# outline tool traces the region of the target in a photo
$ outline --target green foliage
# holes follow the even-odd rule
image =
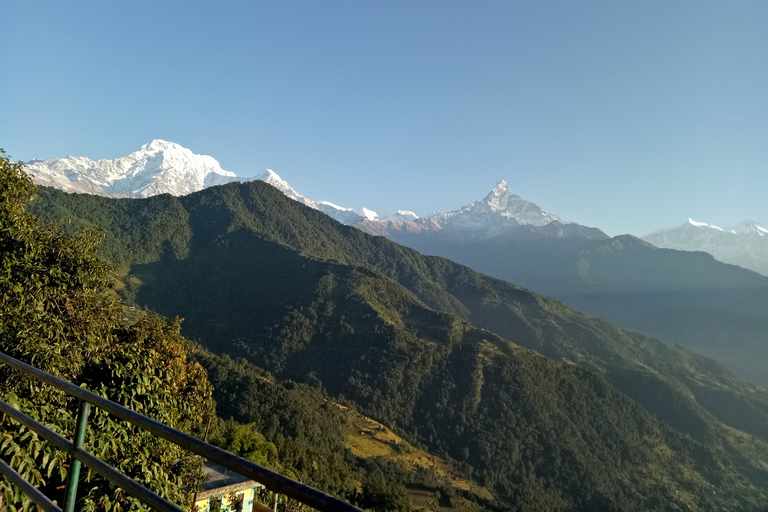
[[[85,359],[106,345],[111,330],[117,326],[118,305],[106,291],[109,280],[110,264],[94,255],[101,236],[93,231],[84,231],[73,237],[65,236],[60,229],[50,229],[24,208],[36,190],[19,164],[13,164],[3,156],[0,160],[0,299],[0,350],[29,362],[50,373],[59,376],[78,373]]]
[[[211,441],[223,447],[234,448],[235,443],[228,444],[227,431],[246,429],[257,432],[272,443],[279,455],[279,460],[275,460],[271,454],[272,448],[267,445],[265,454],[271,466],[304,482],[334,494],[340,494],[355,487],[355,479],[347,466],[349,462],[345,447],[345,432],[346,422],[344,414],[320,392],[303,385],[288,384],[287,388],[277,383],[265,372],[242,361],[234,361],[226,356],[220,358],[204,351],[197,351],[194,358],[205,366],[214,389],[218,416],[229,418],[246,425],[238,427],[236,423],[212,424]]]
[[[254,425],[241,424],[231,420],[226,421],[214,417],[209,438],[210,443],[265,467],[274,467],[278,458],[277,449],[273,443],[268,442],[262,434],[255,430]]]
[[[325,491],[342,497],[361,506],[378,510],[409,510],[409,502],[406,489],[413,487],[432,489],[451,484],[445,477],[438,477],[431,471],[409,471],[400,464],[382,457],[364,460],[354,457],[345,446],[350,427],[350,413],[337,405],[323,392],[305,385],[289,382],[279,383],[268,373],[242,360],[235,361],[225,355],[220,357],[199,348],[193,357],[208,369],[217,402],[218,413],[249,425],[241,425],[231,420],[212,425],[211,441],[227,449],[237,449],[237,442],[226,441],[241,434],[248,439],[256,430],[275,444],[266,443],[266,456],[270,467]],[[269,492],[262,499],[264,503],[271,504],[273,498]],[[256,435],[257,445],[263,445],[262,436]]]
[[[179,320],[168,322],[153,315],[129,327],[118,324],[121,306],[109,289],[113,271],[110,264],[96,255],[101,235],[91,230],[68,237],[61,228],[49,227],[25,210],[36,189],[20,165],[1,157],[0,166],[0,350],[181,430],[192,432],[212,406],[210,385],[200,365],[186,362],[187,342],[179,335]],[[178,447],[152,437],[98,409],[92,415],[86,449],[176,503],[183,504],[189,499],[183,488],[193,483],[190,479],[200,468],[200,459],[187,457]],[[51,498],[62,502],[69,462],[63,454],[29,430],[5,416],[0,424],[0,456],[25,478],[41,489]],[[4,367],[0,368],[0,397],[60,434],[72,439],[78,405],[76,400]],[[84,510],[138,510],[144,507],[87,469],[82,472],[78,507]],[[12,510],[30,508],[30,500],[3,479],[0,483],[6,506]]]
[[[103,202],[103,198],[86,194],[69,194],[53,189],[42,187],[38,190],[39,198],[30,205],[30,211],[42,219],[60,224],[65,233],[71,236],[86,230],[94,230],[104,233],[104,239],[99,248],[99,254],[118,265],[128,263],[153,261],[164,255],[175,258],[182,258],[188,254],[191,235],[187,215],[178,198],[165,194],[146,199],[143,203],[125,199]]]

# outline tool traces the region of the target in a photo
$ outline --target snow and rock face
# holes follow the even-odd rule
[[[414,220],[418,217],[413,212],[405,211],[389,212],[381,214],[366,208],[348,208],[339,206],[327,201],[315,201],[310,197],[299,193],[277,175],[274,171],[267,169],[266,171],[256,176],[254,179],[263,181],[275,187],[288,197],[302,203],[309,207],[320,211],[328,215],[338,221],[344,224],[351,225],[361,221],[368,220],[373,221],[387,219]]]
[[[69,192],[85,193],[104,196],[141,198],[166,193],[177,196],[185,195],[212,186],[243,180],[231,172],[223,170],[217,161],[210,156],[198,155],[175,143],[157,139],[143,146],[140,150],[130,155],[112,160],[102,160],[94,161],[84,157],[70,157],[26,162],[26,170],[33,175],[36,184],[60,189]],[[344,208],[325,201],[315,201],[309,197],[299,193],[273,171],[269,169],[253,178],[270,184],[290,198],[323,212],[342,223],[351,224],[364,220],[399,220],[412,221],[418,217],[412,212],[404,211],[388,212],[382,215],[365,208]]]
[[[133,154],[112,160],[94,161],[84,157],[71,157],[27,162],[26,169],[34,176],[36,184],[54,187],[66,191],[117,197],[146,197],[166,193],[178,196],[198,191],[208,187],[243,180],[231,172],[223,170],[215,159],[209,156],[195,154],[178,144],[161,140],[154,140]],[[594,238],[604,238],[605,234],[596,229],[563,222],[558,216],[548,212],[514,194],[503,180],[484,198],[455,211],[432,214],[423,218],[408,210],[398,210],[379,213],[365,208],[347,208],[325,201],[318,201],[298,192],[272,170],[267,170],[252,178],[272,185],[288,197],[320,211],[345,224],[354,225],[367,232],[386,236],[390,231],[429,232],[456,238],[473,239],[490,238],[523,227],[559,237],[580,234]]]
[[[188,194],[208,187],[240,180],[235,174],[222,169],[217,161],[209,156],[194,154],[189,150],[177,144],[161,140],[153,140],[131,155],[113,160],[102,160],[94,161],[84,157],[71,157],[28,162],[25,169],[33,175],[37,184],[54,187],[69,192],[77,192],[116,197],[146,197],[166,193],[178,196]]]
[[[735,264],[755,271],[768,276],[768,230],[755,220],[747,220],[735,226],[725,228],[689,219],[684,225],[678,227],[663,229],[642,237],[646,241],[659,247],[679,250],[708,252],[722,262]]]
[[[382,212],[377,215],[377,220],[390,221],[411,222],[419,218],[414,212],[406,210],[398,210],[394,211],[390,211]]]
[[[305,204],[309,198],[299,193],[295,190],[285,181],[280,178],[274,171],[268,169],[253,178],[255,180],[264,181],[281,191],[285,195],[290,198]]]
[[[432,214],[428,224],[442,230],[449,230],[457,234],[464,234],[487,238],[523,225],[541,227],[555,221],[563,222],[558,216],[543,210],[535,204],[525,200],[513,193],[511,189],[505,181],[501,181],[496,186],[484,199],[463,207],[459,210],[449,212]]]
[[[608,238],[603,232],[594,228],[587,228],[574,223],[565,222],[556,215],[545,211],[535,204],[516,195],[505,181],[500,181],[485,198],[454,211],[435,213],[417,218],[390,218],[374,220],[366,219],[354,225],[368,233],[384,236],[390,236],[397,232],[418,233],[425,233],[450,239],[481,240],[513,232],[521,228],[559,237],[579,234],[592,238]]]

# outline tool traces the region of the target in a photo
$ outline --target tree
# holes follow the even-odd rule
[[[203,417],[212,414],[211,386],[203,369],[196,363],[187,363],[188,342],[178,334],[180,321],[149,316],[132,325],[120,325],[121,304],[111,288],[113,267],[96,254],[102,235],[93,229],[68,237],[60,227],[48,226],[26,210],[37,190],[20,163],[11,162],[0,149],[0,351],[77,384],[187,433],[203,423]],[[99,410],[93,412],[85,448],[175,503],[183,504],[190,498],[183,489],[202,464],[198,458],[187,455],[179,447],[153,437]],[[61,503],[68,470],[68,457],[19,424],[5,417],[0,424],[0,456],[25,478]],[[63,435],[73,437],[78,401],[5,367],[0,367],[0,398]],[[136,510],[143,506],[89,471],[82,471],[78,506],[85,510]],[[31,502],[3,478],[0,484],[6,506],[13,510],[29,508]]]

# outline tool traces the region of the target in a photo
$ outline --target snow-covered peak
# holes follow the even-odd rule
[[[374,211],[364,207],[354,208],[349,208],[340,206],[328,201],[315,201],[311,197],[301,194],[294,189],[274,171],[268,169],[255,177],[254,179],[266,182],[278,189],[286,196],[303,204],[311,208],[316,209],[330,216],[339,222],[350,225],[366,220],[370,221],[387,220],[392,220],[409,221],[418,217],[412,212],[401,210],[397,212],[402,214],[397,218],[397,213],[381,215]]]
[[[163,151],[171,149],[178,150],[182,150],[186,149],[179,145],[178,144],[160,139],[155,139],[149,143],[143,145],[140,151],[151,152],[159,151]]]
[[[508,186],[506,181],[502,180],[496,184],[496,185],[487,195],[484,200],[490,202],[499,201],[503,201],[503,198],[512,195],[512,189]]]
[[[301,198],[308,199],[307,197],[299,193],[295,190],[284,180],[276,173],[270,169],[268,169],[254,177],[255,180],[263,181],[275,187],[292,199],[297,200],[306,204],[306,201]]]
[[[708,223],[694,221],[692,218],[688,218],[688,220],[687,224],[693,227],[698,228],[705,228],[714,229],[719,231],[723,231],[723,228],[722,228],[718,226],[707,224]]]
[[[520,197],[514,195],[511,189],[505,180],[501,180],[483,200],[488,203],[493,207],[497,209],[503,209],[508,202],[515,197]]]
[[[360,216],[369,220],[376,220],[378,216],[376,212],[363,207],[361,208],[353,208],[352,211]]]
[[[287,185],[287,184],[277,173],[270,169],[265,169],[265,170],[254,178],[261,181],[273,183],[279,183]]]
[[[507,212],[509,204],[521,199],[520,197],[513,194],[511,189],[503,179],[491,191],[484,199],[483,201],[489,205],[492,211],[501,212]]]
[[[234,173],[223,170],[215,159],[206,155],[198,155],[176,143],[160,139],[156,139],[141,146],[139,150],[127,156],[111,160],[92,161],[88,158],[71,156],[43,161],[29,161],[26,168],[34,177],[36,183],[61,189],[65,191],[117,197],[146,197],[166,193],[178,196],[188,194],[212,186],[241,180]],[[362,220],[376,220],[380,218],[376,212],[366,208],[344,208],[329,202],[317,202],[295,190],[273,170],[267,169],[253,178],[268,183],[290,198],[327,214],[344,224],[353,224]]]
[[[540,227],[555,221],[563,222],[558,216],[543,210],[535,204],[522,198],[518,195],[514,194],[506,181],[502,180],[494,187],[484,199],[463,207],[457,211],[438,215],[463,216],[497,218],[519,225],[526,224]]]
[[[753,233],[759,236],[764,236],[768,235],[768,230],[764,227],[758,222],[754,220],[748,219],[733,227],[730,229],[735,233],[740,234],[744,234]]]
[[[392,211],[379,212],[377,216],[377,220],[390,221],[407,222],[411,222],[419,218],[418,215],[411,211],[407,210],[398,210]]]
[[[502,180],[482,199],[454,211],[433,213],[419,218],[411,211],[401,211],[377,215],[378,221],[364,221],[356,226],[374,235],[388,236],[393,233],[429,233],[434,236],[463,241],[470,240],[486,239],[515,232],[529,232],[534,231],[556,237],[578,235],[593,238],[608,238],[600,230],[562,221],[558,216],[543,210],[535,204],[513,193],[506,181]]]
[[[762,236],[768,235],[768,230],[757,221],[749,219],[742,222],[735,226],[724,228],[716,225],[695,221],[689,217],[688,221],[682,228],[696,228],[706,230],[712,230],[726,233],[737,234],[750,234],[750,233]],[[659,233],[671,232],[681,228],[665,228],[651,234]]]
[[[119,197],[147,197],[164,193],[183,195],[212,186],[240,180],[234,173],[223,170],[215,159],[209,156],[195,154],[190,150],[172,142],[156,139],[142,146],[140,150],[122,158],[94,161],[84,157],[71,157],[29,162],[26,168],[35,178],[36,183],[61,189],[67,191]]]
[[[377,220],[390,222],[363,222],[357,226],[373,234],[386,235],[389,230],[416,232],[428,231],[438,236],[462,239],[480,239],[493,237],[514,231],[525,225],[537,228],[549,225],[554,222],[563,223],[559,217],[543,210],[533,203],[525,200],[513,193],[506,181],[500,181],[484,198],[454,211],[433,213],[427,216],[419,217],[411,211],[401,211],[377,215]]]
[[[511,189],[505,180],[500,180],[494,188],[488,195],[502,196],[512,194],[512,190]]]
[[[755,220],[747,220],[733,227],[722,227],[689,219],[686,223],[681,226],[659,230],[642,237],[646,241],[659,247],[679,250],[708,252],[721,261],[742,266],[768,276],[768,230]]]

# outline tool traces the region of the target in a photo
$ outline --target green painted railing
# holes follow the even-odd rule
[[[322,512],[364,512],[355,506],[284,476],[149,418],[64,380],[58,378],[4,354],[0,353],[0,361],[40,381],[51,385],[79,399],[80,405],[74,442],[59,435],[15,408],[0,400],[0,410],[71,456],[72,460],[65,496],[64,511],[73,512],[76,503],[81,463],[85,465],[154,510],[166,512],[185,512],[178,507],[83,449],[91,404],[121,419],[150,432],[155,435],[264,485],[269,490],[287,496]],[[0,459],[0,472],[46,512],[62,512],[60,508],[7,464]]]

